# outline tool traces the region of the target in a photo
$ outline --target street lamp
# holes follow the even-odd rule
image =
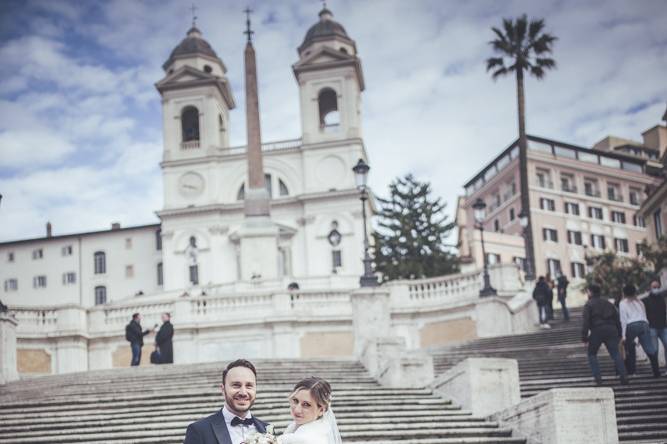
[[[473,203],[472,207],[474,211],[474,218],[477,224],[477,227],[480,231],[483,260],[483,287],[479,293],[480,297],[494,296],[498,293],[491,285],[488,270],[488,262],[485,248],[483,232],[484,234],[484,228],[483,223],[486,217],[486,204],[480,197]]]
[[[526,241],[527,233],[529,222],[528,214],[522,209],[518,216],[520,224],[522,228],[522,236],[524,237],[524,241]],[[534,271],[532,268],[532,262],[526,253],[525,261],[524,259],[525,268],[525,277],[527,281],[533,281],[535,278]],[[526,252],[528,247],[526,246]]]
[[[368,198],[367,180],[370,167],[360,158],[357,163],[352,169],[355,175],[355,180],[357,188],[360,192],[360,198],[362,206],[362,212],[364,236],[364,256],[363,260],[364,268],[364,273],[360,279],[360,287],[375,287],[379,285],[376,277],[373,273],[372,266],[372,260],[369,253],[369,243],[367,231],[366,202]]]

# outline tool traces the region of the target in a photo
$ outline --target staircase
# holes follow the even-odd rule
[[[120,369],[41,377],[0,386],[0,443],[182,443],[187,424],[221,409],[222,399],[219,386],[224,363],[189,365],[173,365]],[[287,399],[293,385],[303,377],[315,375],[325,378],[331,383],[334,391],[333,406],[344,442],[430,444],[443,443],[525,444],[525,440],[512,436],[512,431],[484,418],[479,418],[424,389],[391,389],[381,387],[356,360],[266,360],[255,362],[258,370],[258,395],[253,414],[275,425],[279,433],[290,421]]]
[[[558,320],[560,313],[556,313],[557,319],[551,330],[541,330],[535,333],[475,340],[451,347],[433,350],[435,371],[438,375],[467,357],[492,357],[517,359],[519,368],[522,398],[527,398],[547,389],[567,387],[590,387],[594,385],[588,364],[585,349],[581,341],[582,309],[571,310],[571,321],[567,323]],[[636,443],[667,443],[667,375],[657,379],[653,378],[648,362],[638,363],[637,374],[631,378],[628,386],[620,386],[612,361],[603,345],[598,355],[605,386],[611,387],[615,394],[619,438],[621,442]]]

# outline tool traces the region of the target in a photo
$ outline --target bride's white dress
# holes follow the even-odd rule
[[[281,436],[277,439],[279,444],[342,444],[341,438],[333,411],[329,409],[322,418],[302,425],[297,428],[296,424],[292,422]]]
[[[289,425],[285,431],[278,439],[278,444],[329,444],[329,427],[322,418],[306,424],[304,424],[297,428],[295,423],[293,422]]]

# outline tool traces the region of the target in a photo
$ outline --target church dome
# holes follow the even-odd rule
[[[327,39],[335,37],[339,37],[351,42],[351,40],[343,26],[339,23],[333,20],[333,13],[325,7],[319,12],[320,21],[311,27],[307,32],[303,42],[299,47],[299,51],[301,51],[312,43],[318,40]]]
[[[169,58],[163,65],[163,69],[167,69],[168,66],[172,64],[175,59],[180,57],[200,55],[206,56],[218,59],[217,55],[208,42],[202,38],[202,34],[200,30],[194,26],[187,32],[186,38],[181,41],[179,45],[175,47],[171,53]]]

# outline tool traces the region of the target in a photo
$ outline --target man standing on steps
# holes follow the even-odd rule
[[[557,290],[558,300],[561,306],[562,310],[563,320],[568,323],[569,320],[569,312],[566,305],[567,289],[569,282],[566,276],[562,273],[560,273],[557,279]]]
[[[614,305],[601,297],[601,289],[598,285],[592,284],[587,287],[588,300],[584,307],[583,315],[582,340],[586,346],[589,364],[596,384],[601,386],[602,380],[597,355],[601,344],[605,345],[611,358],[614,362],[617,372],[620,376],[621,384],[628,384],[625,366],[619,352],[619,347],[622,330],[618,311]]]
[[[544,276],[540,276],[533,291],[532,297],[535,300],[538,307],[540,327],[545,328],[550,328],[550,325],[548,323],[548,312],[547,306],[549,297],[551,290]]]
[[[126,340],[130,342],[132,355],[131,362],[131,366],[140,366],[141,352],[143,345],[143,337],[154,330],[148,329],[143,331],[140,323],[142,318],[139,313],[134,313],[132,316],[132,320],[126,325]]]
[[[256,369],[252,363],[242,358],[229,364],[222,373],[222,383],[221,387],[225,400],[225,406],[215,413],[207,417],[190,424],[187,429],[184,444],[241,444],[251,435],[256,432],[265,434],[268,424],[253,416],[250,411],[255,401],[256,393]]]
[[[667,363],[667,305],[665,301],[667,297],[667,288],[661,289],[660,281],[656,279],[651,282],[648,296],[642,300],[645,306],[650,329],[651,338],[656,352],[659,353],[659,339],[663,346],[665,359]]]
[[[173,363],[173,347],[172,340],[174,332],[173,326],[170,321],[170,313],[162,313],[162,319],[163,323],[158,332],[155,338],[155,342],[158,349],[160,358],[159,362],[160,364]]]

